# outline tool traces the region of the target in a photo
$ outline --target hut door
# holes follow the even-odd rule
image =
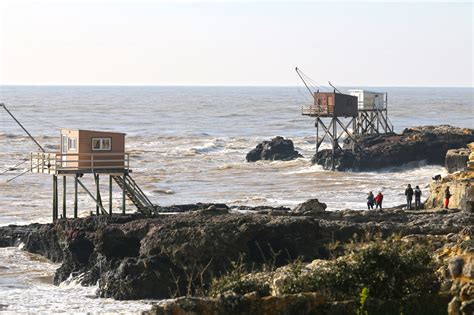
[[[68,144],[68,139],[67,135],[62,135],[61,152],[61,167],[66,167],[67,155],[66,156],[67,152]]]

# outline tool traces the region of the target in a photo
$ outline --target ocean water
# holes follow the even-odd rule
[[[367,191],[383,191],[385,207],[403,203],[403,190],[407,183],[421,186],[426,197],[431,176],[445,172],[444,167],[425,165],[423,162],[371,172],[351,172],[341,173],[325,171],[309,163],[315,147],[314,120],[301,115],[301,106],[311,101],[306,91],[300,87],[80,87],[50,86],[46,87],[0,86],[0,99],[49,152],[58,150],[60,127],[127,132],[126,149],[130,152],[133,176],[152,201],[161,205],[201,202],[222,202],[232,205],[255,205],[292,206],[310,198],[316,198],[328,204],[328,210],[349,208],[364,210]],[[389,93],[389,116],[397,131],[416,125],[446,124],[474,128],[474,88],[399,88],[375,88]],[[44,301],[41,311],[59,311],[70,297],[70,283],[59,288],[50,285],[50,278],[56,266],[45,261],[32,258],[18,249],[1,249],[0,254],[0,305],[0,312],[33,310],[39,300]],[[5,181],[26,170],[27,163],[14,170],[0,174],[0,225],[51,221],[51,176],[40,174],[27,174],[9,183]],[[20,162],[37,149],[33,143],[4,111],[0,111],[0,172]],[[296,147],[304,157],[293,161],[246,163],[245,154],[260,142],[277,135],[292,139]],[[110,312],[109,304],[118,311],[128,312],[148,307],[147,302],[126,303],[92,298],[95,288],[78,288],[76,284],[75,312]],[[79,195],[80,215],[86,215],[96,207],[85,193]],[[68,189],[68,213],[72,212],[72,189]],[[121,195],[117,189],[114,196],[114,207],[118,209]],[[21,261],[20,266],[13,267],[9,261]],[[92,188],[92,180],[84,178],[85,184]]]

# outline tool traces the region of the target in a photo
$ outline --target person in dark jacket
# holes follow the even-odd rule
[[[417,210],[421,209],[421,198],[422,192],[418,185],[415,189],[414,191],[415,201],[415,209]]]
[[[380,208],[382,211],[382,204],[383,198],[383,194],[379,191],[377,195],[376,194],[375,199],[376,209]]]
[[[368,194],[367,200],[367,204],[368,210],[373,209],[374,203],[374,196],[371,190]]]
[[[414,192],[410,184],[409,183],[405,191],[405,194],[407,202],[407,209],[412,210],[412,201]]]
[[[445,208],[448,209],[449,205],[449,200],[452,195],[451,196],[450,190],[448,185],[445,190]]]

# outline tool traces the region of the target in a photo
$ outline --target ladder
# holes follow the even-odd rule
[[[125,174],[124,176],[111,176],[121,189],[125,189],[125,192],[128,197],[137,208],[140,212],[148,216],[152,215],[156,208],[153,204],[129,174]]]

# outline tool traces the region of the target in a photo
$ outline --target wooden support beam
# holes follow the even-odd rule
[[[337,134],[337,126],[335,122],[336,117],[334,116],[332,120],[331,121],[333,127],[332,142],[332,153],[331,170],[334,171],[335,171],[335,150],[338,145]]]
[[[62,199],[63,207],[63,212],[62,216],[64,220],[66,217],[66,176],[63,176],[63,201]]]
[[[103,214],[107,214],[106,210],[103,207],[90,191],[86,188],[84,184],[78,179],[77,180],[78,183],[86,192],[94,201],[100,208]]]
[[[111,174],[109,177],[109,215],[112,215],[112,183],[113,179]]]
[[[76,174],[74,178],[74,218],[77,218],[78,216],[78,175]]]
[[[320,143],[319,142],[319,117],[317,117],[316,120],[315,124],[316,130],[316,148],[315,157],[315,161],[317,161],[318,157],[318,152]]]
[[[55,222],[57,218],[56,217],[56,209],[55,211],[56,205],[56,201],[57,196],[56,194],[57,186],[56,177],[57,176],[53,175],[53,181],[52,190],[53,194],[52,199],[52,218],[53,222]]]
[[[124,172],[123,176],[122,199],[122,214],[125,214],[126,212],[126,175]]]
[[[97,202],[96,207],[96,214],[99,215],[100,215],[100,211],[102,207],[103,209],[102,202],[100,192],[100,179],[99,174],[94,174],[95,181],[96,187],[96,198]]]
[[[337,117],[336,120],[347,135],[353,142],[354,143],[353,150],[354,152],[354,147],[357,146],[357,148],[361,150],[362,149],[353,135],[348,129],[348,126],[353,123],[354,118],[349,121],[349,122],[345,127],[343,124]]]

